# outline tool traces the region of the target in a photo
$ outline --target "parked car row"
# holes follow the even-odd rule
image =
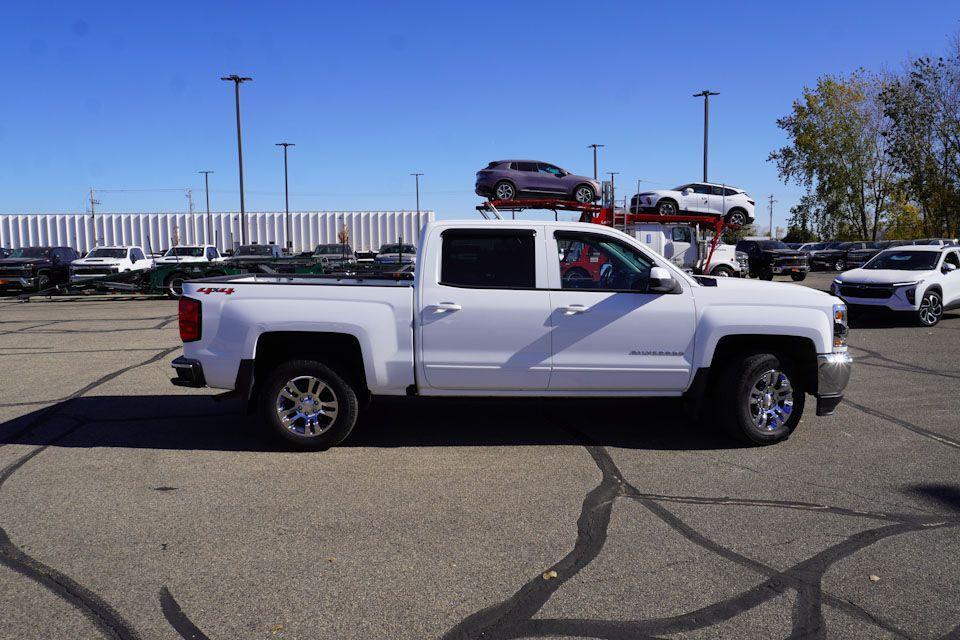
[[[233,254],[221,253],[215,245],[198,244],[172,247],[162,254],[148,254],[141,246],[103,246],[94,248],[84,256],[69,247],[39,246],[0,251],[0,291],[36,292],[68,284],[74,284],[132,272],[146,272],[158,267],[222,264],[241,267],[246,264],[296,258],[284,255],[281,248],[274,244],[254,244],[240,246]],[[354,252],[349,244],[323,244],[300,256],[331,269],[364,262],[372,262],[383,265],[415,265],[417,249],[411,244],[388,243],[381,246],[379,252]]]

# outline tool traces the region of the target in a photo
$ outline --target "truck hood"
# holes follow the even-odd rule
[[[156,263],[166,264],[187,263],[207,262],[206,257],[182,256],[165,256],[155,260]]]
[[[716,278],[717,287],[703,287],[708,290],[718,290],[722,293],[729,293],[734,300],[738,302],[760,303],[772,306],[785,306],[808,305],[822,306],[832,295],[826,292],[797,284],[767,281],[744,278]]]
[[[38,266],[51,264],[49,260],[33,258],[5,258],[0,260],[0,266],[12,266],[16,267],[30,265]]]
[[[843,283],[888,284],[907,282],[912,282],[922,280],[935,274],[937,270],[912,271],[900,270],[854,269],[842,273],[836,278]]]
[[[79,266],[95,265],[100,266],[115,266],[121,264],[122,260],[121,259],[107,258],[81,258],[73,261],[71,264]]]
[[[762,253],[768,255],[775,257],[807,257],[806,253],[797,250],[783,249],[768,249],[766,250],[762,250]]]

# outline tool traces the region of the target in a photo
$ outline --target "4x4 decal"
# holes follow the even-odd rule
[[[228,295],[234,293],[234,288],[228,288],[206,287],[202,287],[197,289],[198,293],[208,294],[215,293],[222,293]]]

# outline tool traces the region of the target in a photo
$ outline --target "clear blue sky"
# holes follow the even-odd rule
[[[202,208],[202,169],[211,169],[211,201],[215,211],[239,208],[232,85],[217,79],[232,72],[255,78],[242,89],[247,210],[283,210],[282,157],[274,142],[290,140],[291,209],[386,210],[414,208],[412,171],[422,171],[421,206],[443,217],[473,217],[478,199],[472,192],[475,171],[491,160],[509,157],[540,158],[582,174],[593,171],[588,143],[603,143],[600,171],[619,171],[618,186],[634,191],[639,177],[646,187],[669,186],[701,177],[702,101],[690,95],[706,87],[722,93],[711,102],[711,179],[744,187],[761,201],[771,192],[777,199],[775,224],[781,224],[801,190],[780,183],[766,155],[785,141],[774,124],[802,89],[822,74],[899,67],[909,54],[940,53],[960,22],[957,2],[664,3],[628,2],[357,2],[113,3],[6,3],[0,29],[4,89],[0,102],[0,212],[70,212],[84,210],[87,188],[144,190],[101,193],[102,211],[185,210],[183,191],[147,191],[194,187],[197,209]]]

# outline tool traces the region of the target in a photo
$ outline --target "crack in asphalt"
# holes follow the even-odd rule
[[[0,525],[0,563],[33,580],[76,608],[109,638],[121,640],[139,640],[139,636],[128,621],[99,596],[73,579],[27,554],[14,544],[4,528]],[[42,445],[38,445],[0,470],[0,489],[13,474],[31,460],[47,449],[89,423],[85,418],[59,415],[70,401],[111,380],[133,369],[153,363],[182,347],[179,345],[160,351],[144,361],[124,367],[101,377],[37,413],[25,426],[13,434],[6,434],[0,442],[0,448],[30,433],[54,416],[71,420],[75,423],[68,427]]]
[[[895,370],[919,373],[956,379],[960,379],[960,372],[954,371],[943,371],[889,358],[876,351],[857,346],[851,346],[851,348],[861,351],[869,355],[857,358],[857,364],[863,363],[872,366],[885,366],[869,362],[870,359],[876,359],[889,364],[886,368]]]
[[[860,404],[844,398],[842,402],[862,412],[899,426],[909,431],[945,445],[960,449],[960,441],[945,435],[932,431],[923,428],[910,422],[872,408]]]
[[[797,596],[792,615],[792,631],[789,638],[825,638],[826,628],[821,608],[826,604],[902,638],[913,637],[888,621],[844,599],[823,591],[822,580],[827,570],[839,561],[883,539],[916,531],[960,526],[960,517],[947,515],[922,515],[864,511],[807,502],[685,496],[667,496],[643,493],[627,482],[605,448],[594,444],[577,432],[601,473],[601,482],[585,496],[577,524],[577,538],[572,550],[547,571],[556,571],[557,577],[549,581],[537,575],[507,599],[472,614],[441,636],[442,640],[497,639],[550,636],[571,636],[621,640],[652,637],[705,628],[727,621],[788,591],[795,591]],[[640,620],[546,619],[533,617],[557,590],[598,556],[606,540],[613,503],[618,497],[634,500],[686,539],[708,551],[767,577],[764,581],[740,593],[690,612],[664,618]],[[742,555],[704,536],[662,505],[660,501],[693,504],[738,505],[822,512],[883,521],[883,526],[858,532],[783,571]]]

